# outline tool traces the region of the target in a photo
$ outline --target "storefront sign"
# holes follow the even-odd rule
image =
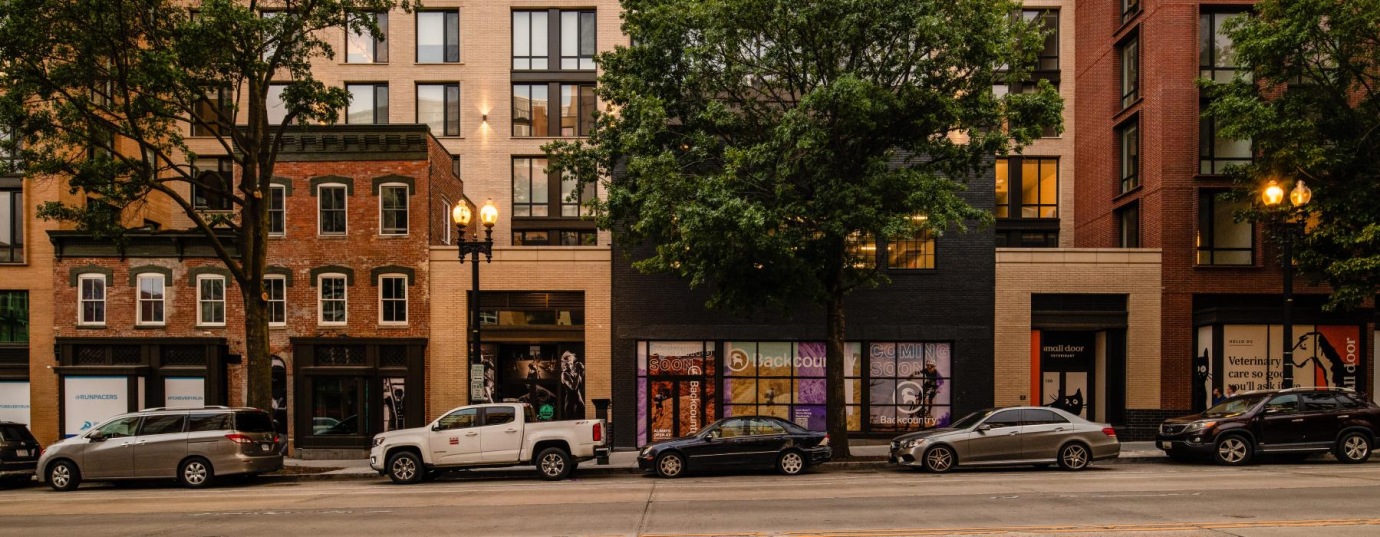
[[[1222,358],[1221,385],[1241,391],[1282,387],[1285,344],[1292,346],[1292,385],[1296,387],[1336,387],[1363,388],[1361,375],[1365,369],[1361,352],[1361,335],[1359,326],[1311,325],[1297,325],[1293,327],[1291,341],[1285,343],[1282,325],[1224,325],[1223,330],[1224,349]]]
[[[165,406],[171,408],[192,408],[205,406],[205,379],[201,377],[170,377],[165,379],[164,385],[165,399]]]
[[[84,432],[109,417],[127,412],[130,408],[129,393],[129,378],[122,376],[66,376],[64,380],[64,436],[73,436]]]
[[[21,381],[5,381],[0,383],[0,421],[9,421],[26,424],[31,424],[30,409],[30,383]]]

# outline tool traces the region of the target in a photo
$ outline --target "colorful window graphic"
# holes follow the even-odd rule
[[[641,342],[638,346],[638,399],[641,403],[638,409],[638,438],[649,443],[694,434],[706,425],[716,420],[716,405],[718,400],[714,384],[716,361],[713,342]]]
[[[949,425],[951,418],[951,349],[948,343],[891,343],[873,342],[868,345],[869,389],[868,431],[910,431]]]
[[[768,415],[788,420],[813,430],[824,430],[826,422],[825,346],[820,343],[761,342],[727,342],[724,364],[725,416]]]

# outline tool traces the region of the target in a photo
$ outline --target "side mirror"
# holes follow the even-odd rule
[[[94,431],[87,436],[88,440],[95,442],[101,442],[107,439],[101,431],[97,430],[98,431]]]
[[[433,431],[437,431],[442,430],[442,427],[440,423],[436,423],[431,426],[431,430]]]
[[[991,430],[992,426],[989,424],[984,423],[980,425],[975,429],[979,432],[984,432],[984,433]]]

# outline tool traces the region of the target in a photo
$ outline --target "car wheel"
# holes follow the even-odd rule
[[[1073,471],[1077,471],[1085,469],[1089,464],[1091,460],[1091,455],[1089,450],[1085,445],[1075,442],[1067,445],[1062,448],[1059,453],[1058,464],[1063,469]]]
[[[1366,436],[1358,432],[1351,432],[1346,434],[1339,440],[1335,449],[1335,455],[1338,460],[1345,463],[1361,463],[1366,461],[1370,457],[1371,451],[1371,442]]]
[[[933,447],[925,452],[923,460],[924,468],[935,473],[944,473],[950,471],[956,462],[955,453],[951,447],[941,445]]]
[[[564,449],[552,447],[545,449],[538,454],[537,467],[543,479],[550,481],[558,481],[566,478],[572,470],[574,465],[568,453]]]
[[[70,461],[62,460],[51,465],[48,470],[47,481],[54,490],[63,492],[77,489],[81,482],[81,475],[79,470],[75,464]]]
[[[387,463],[388,475],[391,481],[396,484],[413,484],[422,480],[426,471],[420,459],[415,453],[408,451],[399,451],[389,457]]]
[[[803,456],[799,451],[785,451],[778,457],[776,466],[779,473],[786,475],[796,475],[801,473],[806,469],[807,464]]]
[[[1243,465],[1251,460],[1253,453],[1253,449],[1249,442],[1243,437],[1238,435],[1228,435],[1218,440],[1215,444],[1214,458],[1219,464],[1230,465]]]
[[[204,459],[200,458],[192,458],[186,460],[179,466],[178,473],[178,480],[184,486],[190,488],[204,488],[210,486],[214,478],[214,472],[210,463]]]
[[[673,452],[668,452],[661,455],[657,458],[655,464],[656,472],[660,477],[667,478],[676,478],[683,474],[685,470],[685,463],[684,459],[680,454]]]

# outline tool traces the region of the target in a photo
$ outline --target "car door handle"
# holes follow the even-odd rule
[[[476,432],[469,432],[464,435],[466,436],[477,436],[478,433]]]
[[[518,431],[515,429],[506,429],[505,432],[508,433],[515,433]]]
[[[1064,431],[1064,428],[1062,427],[1056,427],[1056,428],[1052,430],[1055,432],[1060,432]]]
[[[1013,431],[1009,433],[1008,432],[1008,436],[1014,436],[1020,433],[1018,432],[1020,431]]]
[[[1294,423],[1302,422],[1305,420],[1302,418],[1295,418],[1290,421]]]
[[[1340,415],[1339,414],[1338,419],[1347,419],[1351,417],[1348,415]]]

